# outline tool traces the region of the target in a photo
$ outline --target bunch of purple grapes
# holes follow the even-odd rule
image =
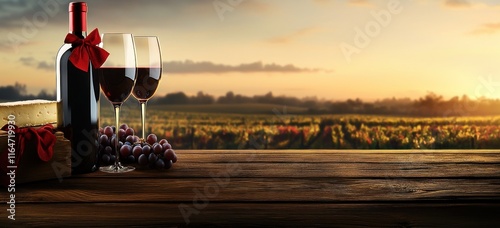
[[[123,123],[118,130],[118,138],[116,134],[116,126],[107,126],[99,130],[99,154],[102,165],[109,165],[114,163],[117,160],[114,145],[118,139],[118,150],[120,154],[121,162],[128,163],[137,163],[141,166],[160,169],[168,169],[172,167],[173,163],[177,163],[177,156],[170,143],[165,139],[158,140],[157,136],[153,134],[148,135],[144,143],[136,136],[134,130]]]

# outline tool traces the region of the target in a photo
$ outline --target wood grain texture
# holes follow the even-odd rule
[[[304,179],[274,178],[222,178],[218,180],[207,178],[185,178],[181,179],[145,178],[84,178],[82,179],[69,179],[61,183],[56,182],[33,184],[19,188],[16,200],[21,203],[35,203],[39,202],[54,203],[89,202],[95,203],[102,202],[122,202],[126,203],[153,202],[188,202],[197,196],[199,192],[207,196],[213,202],[285,202],[289,201],[298,202],[359,202],[382,201],[392,202],[405,201],[412,201],[439,202],[448,200],[461,201],[496,201],[500,203],[500,179],[432,179],[343,179],[321,178]]]
[[[495,150],[491,149],[468,149],[464,150],[454,149],[432,150],[426,149],[396,150],[386,150],[382,149],[378,150],[360,149],[341,149],[337,150],[333,149],[321,149],[315,150],[309,149],[305,150],[293,149],[285,149],[279,150],[271,149],[253,150],[250,149],[246,150],[176,150],[176,152],[187,154],[202,154],[206,153],[219,154],[258,154],[262,153],[289,154],[306,154],[310,153],[317,154],[420,154],[487,154],[496,154],[500,153],[499,149]]]
[[[134,204],[108,203],[86,204],[39,204],[19,205],[19,215],[15,222],[0,218],[2,227],[61,227],[109,227],[128,226],[145,227],[245,227],[496,227],[500,226],[498,215],[500,211],[500,204],[398,204],[333,204],[259,203],[238,204],[224,203],[210,203],[195,213],[185,217],[180,212],[178,203],[147,203]]]
[[[15,223],[7,221],[5,213],[0,216],[0,227],[21,226],[46,226],[50,227],[64,225],[81,227],[96,226],[149,226],[164,227],[205,226],[303,227],[500,227],[498,216],[500,209],[500,151],[456,151],[416,153],[412,151],[287,151],[187,151],[177,151],[180,161],[170,170],[164,171],[140,169],[126,174],[108,174],[99,172],[56,180],[21,185],[17,188],[16,197],[17,219]],[[187,224],[178,206],[190,208],[192,213]],[[8,195],[4,190],[0,195],[4,200]]]
[[[252,163],[290,163],[295,162],[300,163],[304,162],[311,163],[375,163],[379,164],[384,163],[428,163],[432,164],[439,163],[448,163],[459,164],[463,163],[472,164],[482,163],[487,164],[500,164],[500,157],[496,154],[485,153],[475,154],[467,154],[441,153],[437,154],[423,153],[388,154],[382,153],[373,153],[369,154],[365,153],[315,153],[311,152],[307,153],[279,153],[269,152],[251,153],[247,154],[241,153],[234,154],[214,153],[207,151],[204,153],[185,153],[181,152],[177,152],[179,158],[185,163],[204,163],[208,162],[213,163],[225,163],[229,162]]]
[[[145,177],[166,178],[210,178],[212,173],[230,173],[231,177],[250,178],[254,177],[267,178],[314,178],[318,177],[333,178],[481,178],[485,177],[496,178],[500,178],[500,164],[462,164],[446,163],[432,164],[415,162],[411,163],[382,163],[378,164],[362,163],[315,163],[301,162],[279,163],[257,162],[253,163],[228,161],[224,163],[190,163],[180,160],[172,169],[167,172],[159,172],[147,170],[139,170],[126,175],[118,175],[103,173],[93,173],[91,177],[106,177],[121,178],[122,176],[128,178],[134,177],[139,178]],[[84,176],[75,176],[75,178],[87,178]]]

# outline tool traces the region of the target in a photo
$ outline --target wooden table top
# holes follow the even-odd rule
[[[169,170],[138,170],[124,174],[108,174],[99,172],[57,180],[26,184],[16,187],[16,221],[7,220],[7,203],[1,209],[0,227],[23,226],[107,226],[181,226],[275,226],[314,227],[321,226],[348,227],[352,226],[399,227],[500,227],[500,151],[425,151],[421,150],[405,151],[289,150],[280,151],[260,150],[196,151],[178,150],[179,161]],[[7,202],[9,196],[6,189],[0,192],[3,202]]]

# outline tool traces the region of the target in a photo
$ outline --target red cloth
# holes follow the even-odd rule
[[[4,150],[0,156],[0,167],[4,173],[7,172],[7,166],[17,166],[20,160],[23,155],[26,143],[32,142],[36,145],[37,149],[38,156],[42,161],[47,162],[52,158],[53,154],[53,148],[55,144],[56,140],[56,136],[54,134],[54,129],[52,125],[49,124],[44,126],[37,129],[33,128],[18,128],[16,125],[14,130],[15,134],[15,164],[10,164],[8,160],[8,152],[9,146]],[[1,130],[8,131],[8,125],[5,125]]]
[[[98,30],[96,27],[84,40],[73,34],[68,33],[64,41],[66,43],[71,44],[75,47],[73,51],[69,58],[70,61],[79,69],[83,71],[88,72],[89,60],[92,62],[92,66],[96,69],[101,67],[104,63],[109,55],[109,53],[103,49],[97,46],[102,41]]]

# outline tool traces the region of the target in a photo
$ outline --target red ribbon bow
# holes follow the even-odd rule
[[[100,68],[104,63],[109,55],[109,53],[103,49],[97,46],[101,41],[98,29],[96,27],[84,40],[75,35],[68,32],[64,42],[73,45],[74,49],[69,59],[77,68],[85,72],[88,72],[89,58],[94,69]]]
[[[34,141],[37,150],[38,156],[42,161],[47,162],[52,158],[53,154],[53,148],[56,141],[56,137],[53,132],[54,129],[52,125],[49,124],[37,129],[33,128],[18,128],[16,125],[14,130],[15,136],[15,164],[10,164],[8,157],[8,149],[11,147],[7,147],[5,151],[1,154],[0,159],[0,167],[5,173],[8,166],[17,166],[24,152],[26,141]],[[8,131],[8,125],[5,125],[1,130]]]

